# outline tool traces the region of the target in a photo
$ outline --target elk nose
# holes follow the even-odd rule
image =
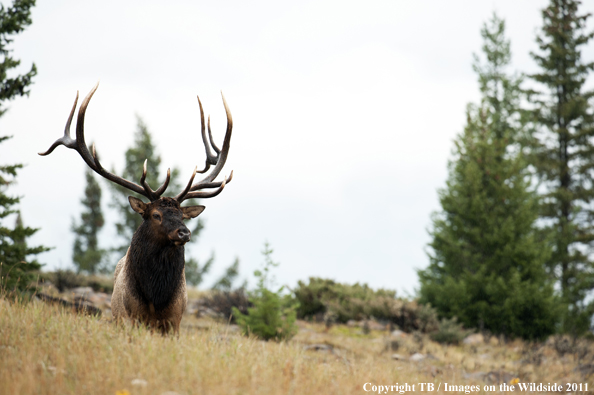
[[[179,239],[185,242],[188,242],[190,239],[191,234],[190,230],[184,227],[183,228],[179,228],[177,232],[178,234]]]

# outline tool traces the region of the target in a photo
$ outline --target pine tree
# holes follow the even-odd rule
[[[239,274],[239,258],[236,258],[232,264],[227,268],[222,276],[213,284],[212,289],[215,290],[231,292],[233,285]]]
[[[139,180],[143,171],[144,160],[147,160],[147,175],[146,179],[149,185],[156,189],[163,183],[164,179],[160,174],[161,158],[157,151],[148,128],[141,118],[137,116],[137,127],[134,144],[125,152],[125,166],[122,177],[129,180]],[[146,198],[116,184],[110,183],[114,197],[110,205],[118,210],[121,220],[115,224],[117,233],[121,238],[122,244],[114,249],[119,255],[118,259],[125,254],[135,231],[142,222],[142,218],[136,212],[132,211],[127,197],[131,195],[145,201]],[[201,282],[204,274],[210,269],[212,261],[207,261],[204,265],[200,265],[197,260],[190,258],[186,263],[186,277],[190,284],[197,285]],[[171,171],[171,176],[168,191],[181,191],[181,185],[179,181],[179,170],[174,167]],[[190,243],[195,243],[203,227],[203,222],[199,219],[192,222],[196,225],[191,230],[192,234]],[[196,199],[185,200],[186,205],[198,205]]]
[[[420,300],[435,307],[441,316],[448,318],[456,317],[468,327],[476,327],[512,337],[518,336],[528,339],[542,338],[554,332],[556,320],[556,303],[544,269],[544,263],[550,254],[547,245],[540,241],[535,223],[538,217],[537,197],[530,188],[520,142],[524,133],[522,112],[519,108],[522,77],[508,76],[505,72],[511,58],[509,43],[504,34],[504,22],[495,16],[481,31],[484,42],[482,49],[486,62],[482,65],[479,57],[475,56],[474,70],[478,73],[482,98],[480,106],[469,104],[467,111],[467,124],[463,133],[455,139],[454,160],[449,163],[449,175],[446,188],[438,192],[442,211],[432,217],[430,266],[420,272]]]
[[[543,89],[534,96],[538,129],[534,150],[534,162],[546,191],[542,197],[541,214],[554,240],[553,254],[548,261],[549,272],[558,282],[563,300],[568,307],[564,320],[564,330],[576,334],[581,333],[589,328],[594,305],[586,303],[585,298],[594,287],[594,266],[590,254],[594,237],[592,200],[594,196],[592,175],[594,167],[593,155],[594,119],[590,102],[594,93],[585,89],[586,78],[594,66],[593,62],[585,63],[581,57],[581,48],[589,42],[593,35],[584,31],[589,14],[578,15],[580,1],[568,0],[552,0],[542,13],[544,23],[541,34],[536,38],[541,54],[531,53],[541,71],[531,76]]]
[[[299,304],[291,294],[284,294],[285,287],[281,286],[277,291],[271,290],[275,285],[275,279],[271,272],[273,268],[278,267],[279,263],[272,260],[273,250],[266,241],[262,253],[265,259],[261,270],[257,270],[253,273],[258,280],[256,289],[249,293],[249,300],[254,306],[248,308],[248,315],[241,313],[238,308],[232,306],[232,313],[244,335],[253,335],[264,340],[282,341],[291,339],[296,333],[298,329],[295,323]]]
[[[0,4],[0,103],[0,117],[6,112],[3,101],[11,100],[18,96],[28,95],[28,86],[32,83],[32,79],[37,73],[35,64],[32,65],[31,70],[27,73],[22,75],[18,75],[12,78],[8,78],[8,72],[12,69],[17,68],[20,64],[20,60],[15,59],[10,56],[11,51],[8,47],[13,40],[12,36],[21,32],[31,24],[31,9],[35,4],[35,0],[15,0],[12,7],[5,8],[4,5]]]
[[[164,180],[160,180],[160,172],[161,158],[156,152],[156,148],[152,141],[152,137],[142,119],[137,116],[137,130],[135,136],[134,145],[127,150],[125,154],[125,166],[123,172],[122,177],[129,180],[139,180],[142,174],[144,161],[147,160],[147,181],[155,190]],[[146,199],[146,198],[114,183],[109,183],[113,193],[113,198],[110,205],[117,210],[121,220],[116,223],[116,230],[118,235],[121,236],[122,244],[115,249],[122,257],[126,252],[133,234],[142,222],[142,218],[135,212],[131,210],[128,198],[131,195],[140,199]],[[177,170],[174,169],[169,188],[173,188],[177,183]]]
[[[187,284],[194,286],[200,285],[203,281],[204,277],[209,271],[211,267],[214,262],[214,255],[210,255],[212,256],[202,265],[199,264],[199,261],[193,258],[186,259],[185,266],[185,275]]]
[[[37,260],[28,258],[32,255],[36,255],[50,249],[42,246],[32,247],[27,246],[26,239],[36,233],[39,230],[24,226],[20,212],[14,206],[19,203],[20,197],[6,195],[6,190],[15,180],[18,169],[22,168],[21,164],[0,166],[0,288],[7,290],[24,290],[34,278],[34,272],[40,269],[41,265]],[[10,228],[5,225],[10,217],[16,215],[14,227]],[[0,137],[0,144],[10,137]]]
[[[101,267],[106,251],[98,246],[98,235],[104,224],[104,219],[101,207],[101,200],[102,192],[99,184],[95,179],[92,171],[88,168],[85,172],[86,184],[85,195],[81,202],[84,207],[79,224],[73,221],[72,230],[76,234],[73,249],[73,261],[79,273],[83,271],[94,275],[97,271],[103,271]]]
[[[28,247],[26,240],[38,230],[24,226],[19,210],[15,207],[20,201],[19,197],[7,195],[7,188],[14,183],[18,169],[23,168],[21,163],[11,165],[0,165],[0,289],[11,291],[16,290],[23,290],[27,287],[34,276],[34,271],[39,270],[41,264],[30,256],[49,250],[44,246]],[[32,8],[35,4],[35,0],[15,0],[11,7],[6,8],[0,3],[0,117],[7,111],[3,103],[18,96],[24,96],[29,94],[27,89],[36,73],[36,68],[33,63],[30,71],[26,74],[8,78],[8,72],[20,65],[20,61],[15,59],[10,56],[11,51],[8,47],[13,40],[12,36],[21,32],[31,23],[30,13]],[[9,219],[16,215],[14,227],[8,227]],[[0,143],[6,141],[11,136],[0,136]]]

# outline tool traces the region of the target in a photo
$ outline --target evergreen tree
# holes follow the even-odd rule
[[[11,291],[25,289],[33,278],[33,272],[40,268],[41,264],[29,256],[49,250],[44,246],[28,247],[26,240],[38,230],[24,226],[19,212],[16,206],[21,198],[7,194],[8,187],[15,182],[18,169],[22,168],[22,164],[14,164],[12,165],[0,165],[0,288]],[[29,94],[27,89],[36,73],[36,69],[34,63],[28,73],[8,79],[8,72],[20,65],[20,61],[15,59],[10,56],[11,51],[8,47],[13,40],[12,36],[21,32],[31,23],[30,13],[32,8],[35,4],[35,0],[15,0],[11,7],[6,8],[0,3],[0,117],[7,111],[3,103],[18,96],[24,96]],[[8,227],[7,221],[16,214],[16,219],[14,227]],[[0,144],[11,137],[9,136],[0,136]]]
[[[226,269],[224,274],[216,281],[212,287],[213,290],[225,291],[230,292],[232,289],[234,283],[239,274],[239,258],[236,258],[232,264]]]
[[[280,341],[291,339],[296,333],[298,329],[295,323],[299,304],[291,294],[284,294],[285,287],[281,286],[277,291],[271,290],[275,285],[275,279],[270,270],[280,265],[272,260],[272,250],[266,241],[262,253],[265,259],[261,270],[257,270],[253,273],[258,280],[257,288],[249,294],[249,300],[254,306],[248,308],[248,314],[243,314],[237,307],[232,307],[232,313],[244,335],[254,335],[260,339]]]
[[[99,248],[98,243],[98,235],[104,224],[104,219],[101,207],[101,198],[102,192],[99,184],[95,179],[92,171],[88,168],[85,172],[86,184],[85,195],[81,202],[84,207],[79,224],[73,221],[72,230],[76,235],[73,247],[73,261],[79,273],[83,271],[92,274],[102,270],[101,264],[106,253],[104,249]]]
[[[214,255],[210,255],[212,256],[202,265],[194,258],[186,259],[185,266],[185,275],[187,284],[197,286],[203,282],[204,275],[208,273],[211,267],[214,262]]]
[[[125,154],[125,166],[123,172],[122,177],[129,180],[139,180],[143,172],[143,165],[146,158],[147,161],[147,183],[155,189],[165,180],[160,180],[160,172],[161,158],[156,152],[156,148],[152,141],[152,137],[142,119],[137,116],[137,129],[135,136],[134,145],[127,150]],[[146,200],[146,198],[114,183],[109,183],[113,193],[113,198],[110,205],[116,209],[120,216],[120,221],[116,223],[116,230],[118,235],[121,236],[122,244],[115,249],[121,256],[125,255],[133,234],[142,222],[142,218],[135,212],[131,210],[128,198],[131,195],[140,199]],[[168,189],[174,188],[178,186],[177,180],[178,172],[175,168],[172,174],[170,185]],[[111,171],[115,174],[115,170]]]
[[[0,117],[7,111],[3,102],[10,100],[18,96],[28,95],[29,91],[27,89],[32,82],[32,79],[37,73],[35,64],[32,65],[31,70],[27,73],[22,75],[18,75],[12,78],[8,78],[8,72],[20,65],[20,60],[15,59],[10,56],[11,51],[8,47],[13,40],[12,36],[21,32],[31,24],[31,9],[35,4],[35,0],[15,0],[12,7],[5,8],[4,5],[0,4]]]
[[[50,249],[43,246],[31,247],[27,245],[26,239],[36,233],[39,230],[24,226],[20,212],[12,207],[18,203],[21,198],[8,196],[4,193],[6,189],[14,180],[17,169],[23,165],[14,165],[10,166],[0,166],[0,289],[11,291],[16,290],[25,290],[35,278],[35,272],[41,268],[41,264],[35,259],[27,258],[31,255],[37,255]],[[3,225],[12,214],[16,214],[15,226],[11,229]],[[8,138],[9,137],[0,137],[0,143]]]
[[[420,272],[420,301],[434,306],[443,318],[457,317],[464,325],[488,330],[493,333],[532,339],[542,338],[554,332],[556,321],[556,302],[544,269],[544,263],[550,252],[546,244],[539,240],[535,223],[538,217],[538,207],[535,193],[531,191],[519,142],[523,133],[523,112],[519,110],[521,77],[508,76],[505,72],[511,57],[508,40],[504,36],[504,22],[495,16],[481,31],[484,42],[482,49],[487,62],[482,65],[479,57],[475,56],[474,70],[478,73],[482,98],[480,106],[469,104],[467,111],[467,124],[463,132],[455,141],[454,160],[449,163],[449,175],[446,188],[438,192],[443,211],[432,218],[430,266]]]
[[[143,172],[144,161],[147,160],[147,174],[146,181],[154,189],[158,188],[163,182],[165,178],[160,175],[161,158],[158,154],[150,133],[146,125],[141,118],[137,116],[137,128],[134,145],[125,152],[125,166],[122,177],[129,180],[139,180]],[[110,183],[113,193],[113,198],[110,205],[116,209],[120,215],[121,220],[116,223],[117,234],[121,236],[122,244],[114,249],[119,255],[118,259],[125,254],[135,231],[142,222],[142,217],[132,210],[127,197],[131,195],[145,201],[146,198],[118,185]],[[204,274],[211,268],[212,260],[207,261],[204,265],[200,265],[196,259],[189,258],[186,263],[186,277],[189,284],[198,285],[202,280]],[[168,191],[180,192],[182,187],[179,181],[179,170],[174,167],[171,171],[171,176]],[[203,227],[203,222],[199,219],[192,222],[196,225],[191,229],[192,235],[190,243],[195,243]],[[197,205],[197,199],[190,199],[185,201],[186,205]]]
[[[531,53],[541,71],[531,76],[543,89],[534,96],[536,107],[535,113],[538,127],[534,149],[534,162],[546,191],[542,197],[541,214],[554,240],[553,254],[548,261],[549,272],[558,282],[563,301],[567,306],[564,322],[564,330],[576,334],[588,330],[594,306],[586,303],[585,298],[594,287],[594,265],[590,256],[594,233],[593,223],[594,211],[591,202],[594,197],[593,181],[594,157],[593,136],[593,113],[590,102],[594,92],[585,89],[586,78],[594,66],[592,62],[584,62],[581,57],[581,49],[594,35],[585,31],[586,21],[590,14],[579,15],[578,10],[580,1],[568,0],[551,0],[550,5],[542,11],[544,23],[541,34],[536,38],[541,54]]]

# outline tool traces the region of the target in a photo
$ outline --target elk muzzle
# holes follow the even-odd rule
[[[168,234],[169,239],[177,245],[183,245],[189,241],[190,241],[191,235],[191,231],[184,225],[182,225],[182,226]]]

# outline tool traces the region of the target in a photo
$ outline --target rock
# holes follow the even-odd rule
[[[94,293],[93,289],[90,287],[78,287],[71,290],[71,291],[75,296],[79,296],[87,298]]]
[[[356,327],[360,326],[357,321],[350,319],[352,320],[348,320],[346,325],[349,327]]]
[[[391,337],[396,338],[404,338],[408,335],[406,333],[400,330],[396,329],[397,330],[392,331],[390,335]]]
[[[369,321],[366,321],[368,328],[371,330],[381,331],[385,331],[386,330],[386,326],[376,321],[372,320],[367,320]]]
[[[472,373],[464,373],[463,376],[464,379],[478,381],[483,380],[487,374],[486,372],[476,372]]]
[[[470,380],[477,381],[481,380],[489,384],[498,384],[507,383],[509,386],[513,379],[517,379],[517,375],[514,375],[508,372],[503,371],[491,371],[487,373],[483,372],[476,372],[468,374],[463,374],[463,378]]]
[[[395,353],[396,354],[392,354],[391,358],[395,360],[403,361],[407,360],[406,359],[403,355]]]
[[[412,362],[419,362],[424,360],[426,356],[420,353],[415,353],[408,359]]]
[[[98,293],[90,293],[87,300],[95,305],[99,305],[104,304],[108,301],[108,296],[106,293],[100,292],[96,292]]]
[[[307,350],[316,351],[327,351],[331,352],[333,348],[332,346],[325,344],[311,344],[313,345],[308,345],[304,347],[304,350],[309,351]]]
[[[500,370],[498,371],[492,371],[488,373],[485,377],[485,381],[490,384],[500,384],[505,383],[509,384],[513,379],[517,377],[517,375],[511,374],[511,373]]]
[[[96,307],[89,303],[85,302],[77,301],[71,302],[60,298],[54,297],[42,293],[38,293],[34,295],[39,299],[47,303],[52,304],[59,305],[68,308],[77,313],[99,316],[102,314],[102,310]]]
[[[131,381],[131,385],[135,386],[146,387],[148,384],[149,383],[145,380],[141,379],[134,379]]]
[[[224,315],[221,313],[219,313],[212,309],[208,307],[201,306],[197,309],[196,316],[199,318],[203,316],[209,317],[215,319],[224,318]]]
[[[484,343],[484,338],[482,334],[472,334],[468,336],[463,340],[463,344],[468,345],[478,345]]]

